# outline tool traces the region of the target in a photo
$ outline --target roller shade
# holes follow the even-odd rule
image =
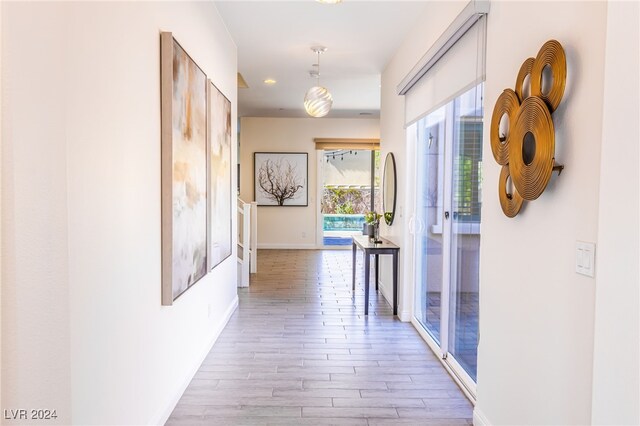
[[[380,139],[365,139],[343,138],[314,138],[316,150],[347,150],[345,149],[354,150],[380,150]]]
[[[484,80],[485,76],[486,15],[488,8],[479,8],[483,3],[471,2],[456,19],[443,35],[434,45],[421,61],[403,81],[398,88],[399,94],[405,94],[405,122],[407,126]]]

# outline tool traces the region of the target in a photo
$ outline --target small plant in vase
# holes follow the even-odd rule
[[[368,234],[372,239],[374,243],[382,243],[379,236],[380,220],[383,214],[379,214],[374,211],[366,212],[364,219],[365,219],[365,223],[369,226],[369,230]]]

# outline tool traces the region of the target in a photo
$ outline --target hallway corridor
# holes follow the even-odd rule
[[[373,281],[368,319],[363,315],[362,254],[358,253],[358,273],[355,304],[351,292],[351,251],[277,250],[261,250],[258,254],[258,274],[254,276],[248,289],[239,289],[239,307],[213,347],[168,420],[167,425],[470,425],[473,408],[412,326],[393,317],[389,306],[382,295],[376,294]]]

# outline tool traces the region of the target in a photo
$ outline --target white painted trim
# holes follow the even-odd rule
[[[402,310],[399,315],[399,319],[403,322],[411,322],[412,314],[412,312],[410,311]]]
[[[313,250],[317,249],[316,245],[312,243],[308,244],[291,244],[283,243],[285,244],[277,243],[274,244],[270,243],[258,243],[258,249],[306,249]]]
[[[323,215],[321,210],[322,204],[323,191],[322,184],[324,180],[323,171],[324,173],[322,162],[324,150],[315,149],[316,160],[316,196],[315,225],[316,246],[320,249],[324,249],[323,247]]]
[[[445,212],[452,212],[453,196],[454,189],[453,172],[454,160],[453,162],[454,138],[454,128],[455,114],[453,101],[446,106],[445,119],[444,129],[443,142],[443,151],[444,164],[443,183],[444,197],[442,209],[437,212],[442,216],[444,234],[442,247],[443,253],[441,292],[440,343],[442,353],[449,353],[450,304],[451,290],[455,278],[451,275],[455,273],[451,266],[457,263],[451,258],[456,254],[451,251],[453,238],[452,227],[453,218],[452,213],[448,219],[444,218]]]
[[[180,385],[178,385],[175,393],[169,400],[165,408],[151,419],[148,425],[164,425],[167,421],[188,386],[199,369],[204,360],[211,350],[221,333],[224,329],[238,306],[239,302],[237,294],[226,311],[221,321],[215,329],[211,340],[204,346],[203,350],[198,358],[198,362],[194,364]]]
[[[414,317],[411,319],[411,323],[435,355],[442,361],[443,354],[440,346],[426,330],[418,320],[418,319]]]
[[[473,425],[476,426],[491,426],[492,424],[477,406],[474,408],[473,415]]]
[[[321,250],[352,250],[352,245],[350,244],[348,245],[342,245],[338,246],[338,245],[333,246],[329,245],[320,245],[316,247],[316,249]]]
[[[250,212],[250,273],[254,274],[257,273],[257,240],[258,218],[258,213],[257,202],[254,201],[249,204],[251,205]]]
[[[460,363],[456,359],[454,355],[450,351],[445,361],[450,365],[454,373],[474,397],[474,400],[477,393],[477,385],[470,376],[464,369]]]

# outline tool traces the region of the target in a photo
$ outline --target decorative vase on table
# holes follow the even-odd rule
[[[380,223],[378,220],[373,226],[374,231],[373,236],[373,242],[375,243],[379,243],[383,242],[380,240]]]

